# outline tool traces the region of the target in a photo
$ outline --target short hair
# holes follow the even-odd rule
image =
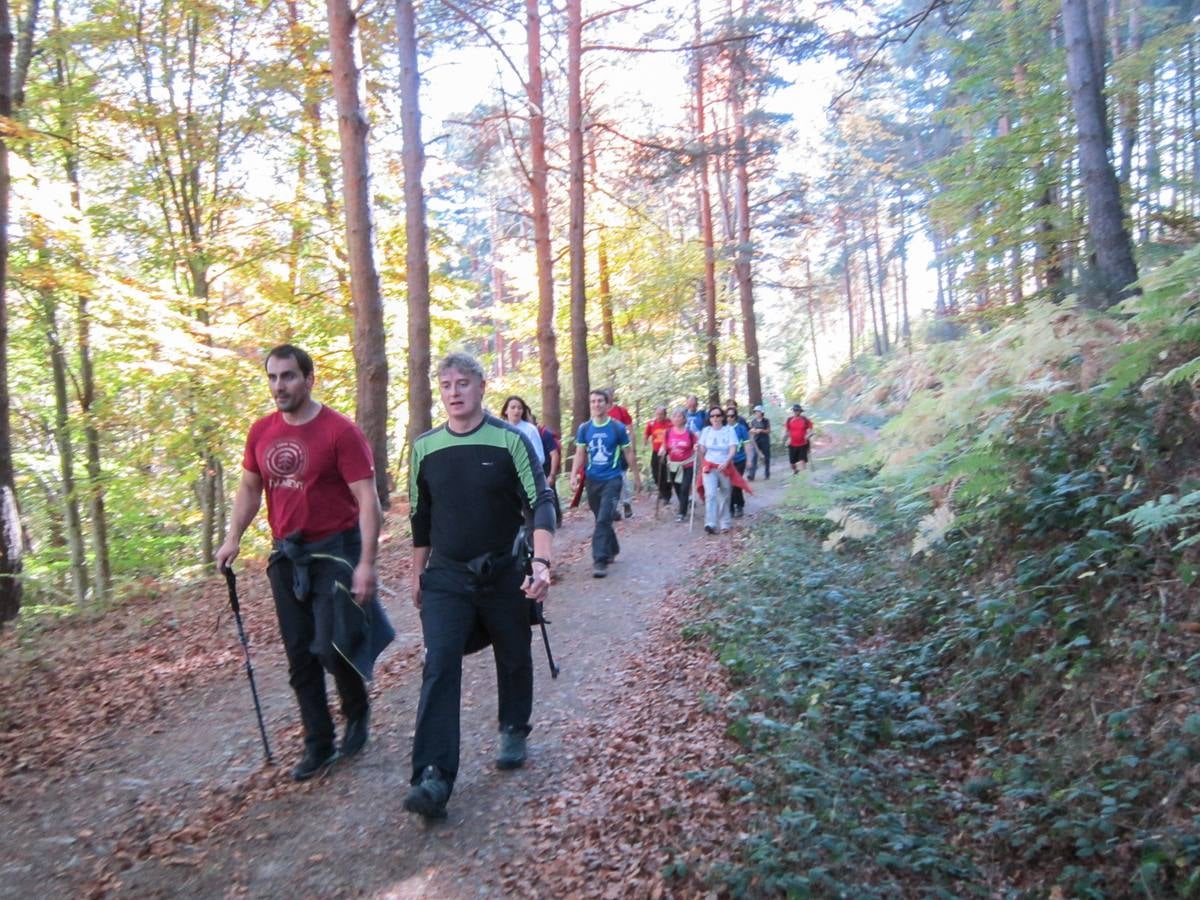
[[[591,389],[589,393],[589,398],[592,396],[599,396],[603,398],[606,403],[611,403],[611,399],[608,394],[607,391],[601,388]]]
[[[522,398],[516,395],[509,395],[504,401],[500,408],[501,414],[505,414],[510,403],[515,400],[521,404],[523,421],[532,421],[532,414],[528,405]]]
[[[450,369],[454,369],[462,373],[475,375],[482,381],[486,380],[483,368],[477,358],[466,352],[459,351],[450,353],[443,358],[438,364],[436,372],[438,376]]]
[[[302,375],[306,378],[313,375],[314,369],[314,364],[310,355],[303,350],[291,344],[281,344],[269,351],[264,361],[264,370],[272,358],[283,359],[291,358],[295,360]]]
[[[666,413],[668,408],[666,405],[659,405],[655,407],[655,413],[661,412]]]
[[[687,412],[686,408],[682,406],[678,406],[671,412],[672,417],[676,415],[684,415],[686,418]]]

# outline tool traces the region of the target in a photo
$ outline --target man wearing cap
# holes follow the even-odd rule
[[[792,412],[785,424],[788,440],[789,461],[793,474],[797,474],[800,469],[806,469],[809,456],[809,437],[813,428],[813,421],[803,414],[802,406],[798,403],[794,403],[791,408]]]
[[[748,474],[748,479],[754,481],[760,461],[764,468],[764,479],[770,479],[770,423],[764,414],[764,407],[756,404],[753,409],[753,416],[748,426],[755,450],[750,463]]]

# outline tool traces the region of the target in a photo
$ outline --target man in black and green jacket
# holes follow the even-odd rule
[[[548,593],[555,517],[552,494],[530,441],[515,428],[483,411],[484,382],[482,367],[472,356],[459,353],[446,357],[438,367],[438,384],[449,421],[413,442],[410,494],[413,547],[413,603],[420,611],[426,654],[412,755],[412,785],[404,807],[429,819],[442,818],[459,766],[462,658],[472,635],[482,629],[491,640],[496,661],[501,742],[496,764],[500,769],[514,769],[524,764],[532,708],[531,603],[544,601]],[[532,524],[532,574],[526,576],[517,548],[522,527]]]

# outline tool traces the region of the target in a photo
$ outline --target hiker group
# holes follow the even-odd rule
[[[771,427],[762,405],[755,405],[750,422],[739,415],[736,402],[701,409],[694,394],[668,415],[668,407],[660,404],[641,434],[651,449],[650,471],[660,505],[677,504],[676,522],[684,522],[695,516],[695,501],[703,502],[704,531],[709,535],[730,532],[732,520],[745,514],[745,496],[761,465],[764,479],[770,479]],[[586,485],[589,506],[595,519],[592,543],[593,577],[602,578],[621,549],[613,523],[633,514],[631,489],[641,491],[641,477],[637,461],[632,419],[625,408],[616,403],[613,390],[595,389],[589,395],[590,418],[577,430],[575,458],[571,468],[571,485],[576,497]],[[795,403],[784,427],[788,436],[789,460],[793,474],[807,466],[809,438],[814,424]]]
[[[559,437],[536,423],[528,406],[518,395],[505,398],[500,419],[484,409],[486,380],[479,360],[463,352],[443,358],[434,371],[447,421],[416,439],[411,449],[409,497],[412,540],[411,599],[420,616],[425,655],[412,748],[410,786],[402,805],[427,820],[443,818],[459,769],[463,656],[490,646],[496,663],[499,743],[494,765],[503,771],[525,763],[533,697],[531,625],[546,625],[541,609],[550,592],[554,532],[562,521],[562,505],[554,486],[563,462]],[[303,729],[304,751],[291,776],[302,782],[362,750],[369,737],[371,708],[367,689],[377,657],[395,634],[378,599],[376,557],[382,521],[372,450],[356,423],[312,398],[315,365],[307,352],[287,343],[271,350],[263,363],[276,409],[250,427],[227,537],[214,555],[218,569],[225,572],[236,604],[231,565],[265,495],[273,545],[267,572]],[[651,446],[651,473],[661,504],[678,503],[678,522],[694,513],[693,494],[704,503],[704,529],[710,535],[730,530],[730,520],[744,515],[745,497],[761,463],[764,478],[770,478],[770,425],[759,405],[748,423],[731,403],[701,411],[694,395],[669,417],[661,405],[642,433]],[[595,522],[592,538],[593,576],[602,578],[621,549],[613,523],[634,514],[634,496],[642,487],[630,416],[610,391],[594,390],[589,397],[589,419],[577,428],[571,472],[574,506],[585,491]],[[786,426],[792,472],[805,465],[812,423],[796,404]],[[339,744],[326,693],[326,673],[332,674],[345,724]]]

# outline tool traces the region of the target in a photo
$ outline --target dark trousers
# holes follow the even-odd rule
[[[592,539],[592,551],[593,561],[610,561],[619,553],[620,547],[613,524],[615,512],[621,499],[622,479],[618,477],[603,481],[589,480],[585,482],[589,506],[595,517],[595,524]]]
[[[678,500],[680,516],[687,516],[690,506],[694,466],[689,466],[681,469],[677,476],[677,480],[673,482],[674,491]]]
[[[364,681],[332,647],[333,625],[333,600],[336,589],[349,591],[353,571],[361,551],[361,540],[356,531],[347,535],[343,548],[348,558],[314,559],[309,563],[310,593],[304,601],[296,599],[293,584],[293,563],[284,557],[275,560],[267,567],[282,638],[289,665],[289,682],[296,696],[301,714],[306,749],[325,752],[333,747],[335,732],[327,701],[325,671],[333,676],[344,716],[348,719],[356,718],[364,712],[369,702]]]
[[[764,469],[764,478],[769,480],[770,474],[770,441],[768,435],[759,435],[754,438],[754,444],[757,449],[757,453],[754,457],[749,469],[748,476],[748,480],[754,480],[756,476],[757,471],[760,461]]]
[[[654,452],[651,459],[651,470],[654,481],[658,489],[659,497],[664,503],[669,503],[672,493],[669,470],[665,451]]]
[[[744,491],[740,487],[731,486],[730,507],[731,512],[735,513],[743,511],[745,506]],[[746,470],[746,459],[733,462],[734,467],[740,474],[744,474]]]
[[[490,586],[478,586],[460,571],[441,567],[433,560],[421,577],[422,601],[420,616],[426,652],[412,754],[412,783],[416,784],[427,765],[436,765],[452,786],[459,767],[462,664],[467,641],[479,620],[491,638],[497,676],[499,729],[528,731],[533,699],[533,675],[531,649],[530,601],[519,588],[525,574],[515,565]]]

